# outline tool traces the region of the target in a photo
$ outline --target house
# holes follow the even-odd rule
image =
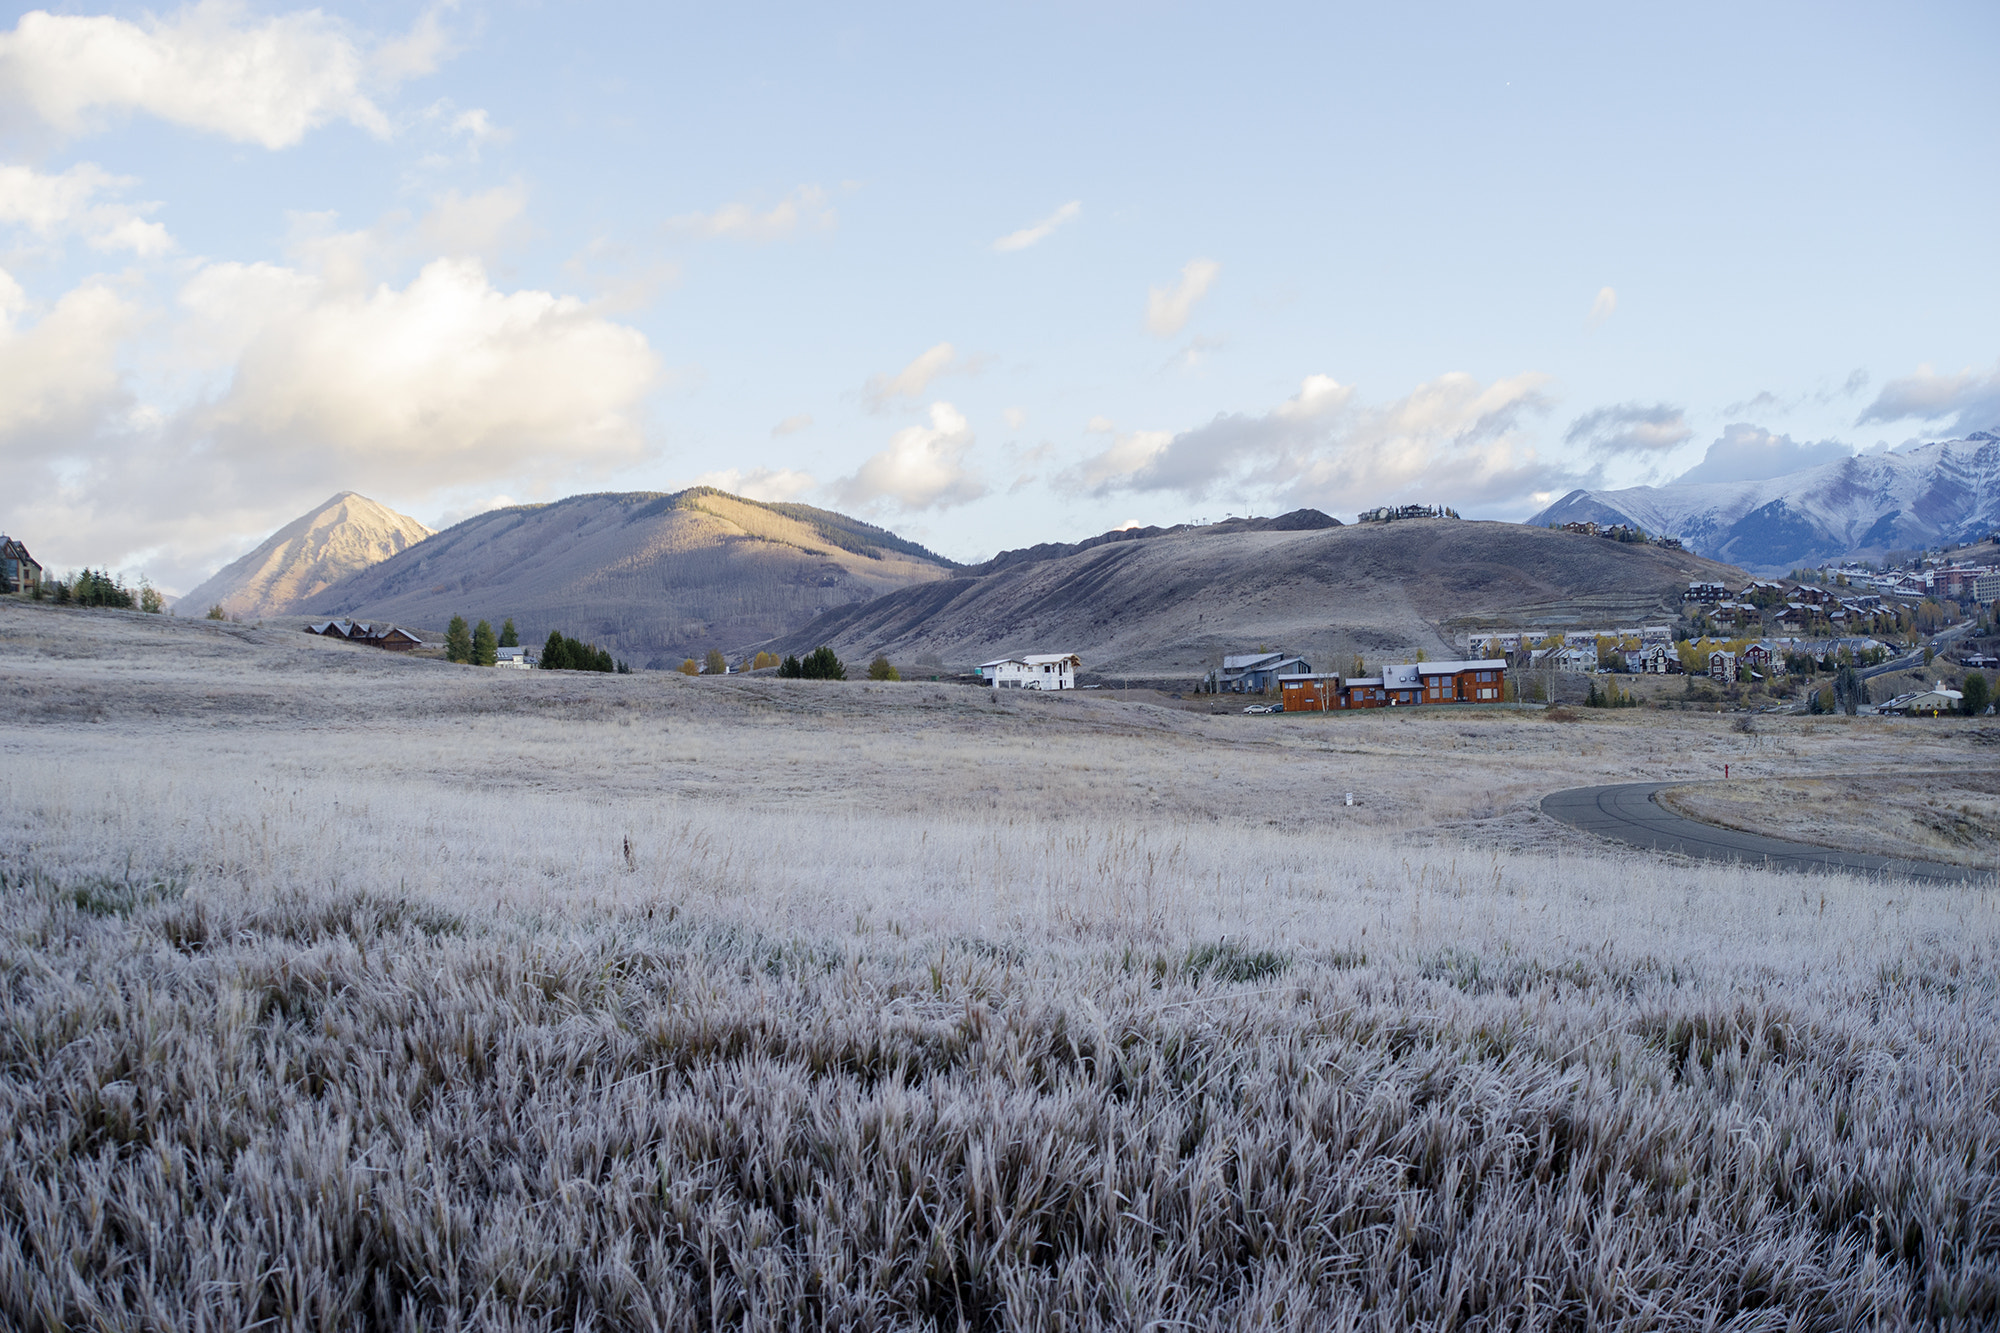
[[[1680,674],[1683,668],[1678,652],[1670,642],[1651,641],[1645,644],[1638,653],[1635,671],[1642,674]]]
[[[1286,712],[1319,712],[1334,711],[1345,706],[1342,685],[1342,677],[1334,673],[1303,673],[1287,675],[1281,679],[1281,701]]]
[[[1211,693],[1262,693],[1276,687],[1279,677],[1312,674],[1312,667],[1305,659],[1282,652],[1261,652],[1250,654],[1225,655],[1220,668],[1210,672],[1204,679],[1204,691]]]
[[[1506,664],[1505,659],[1484,659],[1480,660],[1419,663],[1417,670],[1425,703],[1468,702],[1498,702],[1503,700]]]
[[[1544,653],[1537,664],[1547,669],[1576,674],[1591,674],[1596,672],[1599,664],[1598,652],[1594,646],[1569,646]]]
[[[517,647],[501,647],[496,650],[496,666],[517,669],[532,669],[538,664],[530,658],[530,648]]]
[[[1711,605],[1722,602],[1729,597],[1729,591],[1726,585],[1720,582],[1690,582],[1683,596],[1683,601]]]
[[[32,593],[39,587],[44,569],[29,553],[23,544],[16,539],[0,534],[0,593]]]
[[[1382,682],[1386,703],[1390,706],[1413,706],[1420,702],[1423,688],[1417,664],[1384,665],[1382,672]]]
[[[1019,688],[1041,690],[1063,690],[1076,688],[1077,674],[1080,669],[1080,658],[1070,653],[1036,654],[1000,659],[980,665],[977,669],[982,680],[996,688]]]
[[[1386,707],[1388,703],[1383,687],[1384,683],[1381,677],[1344,679],[1341,688],[1342,707],[1352,709]]]
[[[1734,683],[1737,679],[1737,654],[1726,650],[1714,650],[1709,655],[1708,675],[1715,680]]]
[[[1776,645],[1767,640],[1746,645],[1741,656],[1742,665],[1751,669],[1769,671],[1777,652]]]
[[[1901,695],[1879,706],[1878,712],[1896,713],[1906,716],[1923,716],[1936,717],[1946,713],[1954,713],[1959,710],[1963,697],[1960,691],[1941,688],[1932,689]]]
[[[413,633],[392,625],[338,620],[313,623],[307,627],[307,632],[394,651],[409,651],[423,645],[421,639]]]

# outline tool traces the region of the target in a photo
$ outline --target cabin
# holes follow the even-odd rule
[[[422,646],[422,640],[416,635],[393,625],[341,620],[332,620],[308,625],[306,632],[393,651],[409,651]]]
[[[1048,691],[1075,689],[1080,668],[1080,658],[1072,653],[1036,654],[1000,659],[979,665],[977,671],[982,680],[995,688],[1018,688]]]
[[[29,553],[24,545],[16,539],[0,534],[0,593],[14,593],[31,594],[39,588],[44,569]]]
[[[1279,652],[1225,655],[1221,667],[1210,672],[1204,679],[1204,691],[1211,693],[1263,693],[1277,687],[1280,677],[1312,674],[1311,663],[1300,657]]]

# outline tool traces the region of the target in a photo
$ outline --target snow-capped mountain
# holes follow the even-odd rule
[[[1895,452],[1860,455],[1774,478],[1744,482],[1680,483],[1606,491],[1575,490],[1528,521],[1536,525],[1584,521],[1635,524],[1654,534],[1678,535],[1694,552],[1755,571],[1782,571],[1847,555],[1878,558],[1882,553],[1979,539],[2000,527],[2000,436],[1981,430],[1964,439],[1933,443]]]

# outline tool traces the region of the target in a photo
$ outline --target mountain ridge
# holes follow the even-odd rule
[[[1845,557],[1878,558],[1890,551],[1919,549],[1971,539],[2000,527],[2000,436],[1981,430],[1956,440],[1934,442],[1895,452],[1858,455],[1772,478],[1741,482],[1674,483],[1617,490],[1573,490],[1529,520],[1534,526],[1581,521],[1633,524],[1655,534],[1679,536],[1692,550],[1760,572],[1777,572]]]

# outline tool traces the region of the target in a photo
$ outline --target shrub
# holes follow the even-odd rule
[[[224,621],[228,618],[223,608],[219,603],[210,607],[206,613],[206,619],[214,621]]]
[[[901,677],[899,672],[889,661],[886,655],[878,655],[871,663],[869,669],[869,679],[877,681],[900,681]]]
[[[139,593],[139,609],[145,612],[158,614],[164,611],[164,599],[159,591],[151,586],[142,576]]]
[[[822,645],[806,657],[801,664],[801,675],[807,679],[834,680],[844,681],[846,677],[845,666],[829,647]]]
[[[448,625],[446,635],[446,655],[449,662],[466,663],[473,661],[473,642],[467,623],[461,615],[454,615]]]

